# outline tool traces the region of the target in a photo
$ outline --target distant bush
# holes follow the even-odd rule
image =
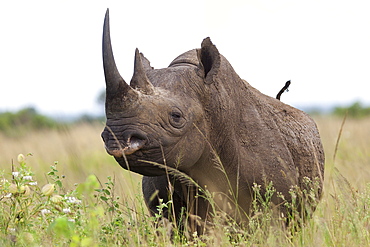
[[[87,114],[83,114],[74,121],[74,123],[90,123],[88,124],[97,123],[102,123],[106,121],[105,116],[96,116]]]
[[[14,113],[12,112],[8,112],[0,113],[0,132],[4,132],[6,134],[12,135],[16,135],[24,132],[25,131],[32,130],[49,129],[53,129],[61,127],[63,125],[50,118],[40,114],[33,108],[26,108]]]
[[[335,107],[333,111],[333,113],[334,115],[343,116],[346,114],[350,117],[355,118],[360,118],[368,116],[370,116],[370,107],[366,107],[360,102],[356,102],[351,105],[352,106],[346,107]]]

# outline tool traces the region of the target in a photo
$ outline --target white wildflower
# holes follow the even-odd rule
[[[71,212],[70,208],[65,208],[61,211],[63,211],[63,213],[67,214],[71,213]]]
[[[20,173],[18,172],[12,172],[12,174],[14,177],[18,177]]]
[[[32,181],[34,182],[29,182],[29,185],[32,186],[36,186],[37,185],[37,181]]]
[[[76,204],[82,203],[81,202],[81,200],[79,200],[75,197],[66,197],[66,199],[67,203]]]
[[[45,215],[51,213],[51,211],[47,209],[42,209],[41,212],[41,213],[44,217]]]
[[[24,181],[25,180],[32,181],[32,176],[23,176]]]

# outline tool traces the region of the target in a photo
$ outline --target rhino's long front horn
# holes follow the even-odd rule
[[[113,54],[111,43],[110,35],[109,16],[109,9],[107,9],[104,22],[103,37],[102,52],[103,50],[103,63],[105,76],[106,86],[106,104],[109,105],[109,102],[116,98],[120,98],[121,100],[127,98],[126,96],[131,95],[130,98],[138,93],[128,85],[121,76],[116,66]]]

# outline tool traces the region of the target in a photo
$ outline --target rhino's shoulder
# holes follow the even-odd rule
[[[272,118],[282,119],[288,120],[285,118],[289,117],[290,120],[294,120],[294,122],[299,122],[299,123],[312,125],[312,127],[316,128],[316,125],[314,121],[308,114],[301,110],[284,103],[281,101],[269,96],[262,93],[258,90],[250,85],[247,81],[243,80],[244,83],[248,91],[259,101],[259,105],[263,107],[265,112],[271,114]]]

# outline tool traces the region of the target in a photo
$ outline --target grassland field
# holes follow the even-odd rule
[[[115,176],[117,183],[123,183],[131,176],[136,181],[140,181],[140,176],[126,171],[119,167],[115,160],[105,152],[104,145],[100,136],[103,126],[103,124],[82,124],[61,130],[48,130],[31,132],[19,137],[8,137],[0,133],[0,170],[10,170],[12,162],[17,164],[16,160],[18,153],[29,154],[33,154],[27,158],[27,162],[40,177],[38,179],[42,182],[46,182],[42,173],[48,171],[49,166],[54,164],[57,160],[59,171],[66,176],[66,185],[82,182],[90,174],[94,174],[103,181],[108,176]],[[315,118],[319,129],[325,151],[326,161],[326,177],[325,181],[329,181],[334,167],[336,167],[356,189],[363,189],[366,183],[370,182],[370,119],[346,119],[339,142],[335,164],[333,164],[333,157],[336,143],[343,119],[337,117],[325,116],[319,116]],[[129,190],[125,189],[120,193],[126,194],[130,194]]]
[[[316,216],[316,221],[323,223],[323,229],[320,230],[320,226],[316,226],[317,236],[311,236],[309,241],[289,240],[292,246],[370,246],[370,188],[370,118],[355,119],[347,118],[341,130],[342,118],[330,116],[316,116],[315,119],[320,132],[325,152],[326,162],[324,189],[324,194],[318,208],[319,211]],[[106,182],[109,175],[115,180],[115,192],[125,204],[134,206],[141,194],[140,180],[141,176],[124,170],[117,164],[113,158],[106,153],[100,134],[104,126],[102,122],[101,124],[81,124],[60,130],[53,130],[33,131],[18,137],[10,137],[0,133],[0,170],[4,170],[6,174],[11,174],[13,164],[17,166],[17,156],[20,152],[25,155],[31,153],[26,159],[27,163],[32,169],[40,186],[49,182],[46,174],[57,160],[57,168],[60,174],[64,175],[63,184],[67,190],[73,190],[78,183],[83,183],[90,174],[95,175],[102,184]],[[365,200],[361,207],[364,207],[361,218],[358,224],[352,218],[353,224],[361,234],[353,234],[353,228],[345,230],[347,226],[338,221],[342,220],[352,222],[344,217],[354,217],[350,211],[357,211],[348,205],[339,210],[337,203],[343,203],[347,200],[352,201],[355,196],[365,193],[365,199],[362,195],[360,200]],[[339,133],[341,136],[336,150],[336,145]],[[265,246],[275,246],[270,243]],[[161,245],[166,246],[163,242]]]

